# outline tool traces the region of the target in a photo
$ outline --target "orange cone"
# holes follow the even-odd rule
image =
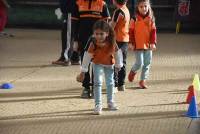
[[[188,88],[189,91],[186,101],[187,104],[190,104],[191,101],[193,96],[196,95],[194,93],[194,89],[193,85],[190,85]]]

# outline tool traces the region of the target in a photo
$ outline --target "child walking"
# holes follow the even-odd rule
[[[129,11],[126,5],[126,4],[128,0],[113,0],[114,5],[118,8],[114,11],[114,13],[112,17],[111,25],[113,28],[115,32],[116,36],[117,46],[118,44],[119,49],[121,49],[123,56],[123,66],[119,72],[117,73],[115,73],[115,88],[116,86],[119,91],[125,91],[125,86],[126,68],[126,62],[128,46],[129,38],[129,31],[130,15]]]
[[[84,74],[84,72],[87,72],[88,66],[91,58],[92,60],[93,71],[94,77],[94,95],[95,103],[94,114],[98,114],[97,115],[101,114],[102,110],[102,93],[103,75],[105,75],[106,86],[107,96],[107,105],[109,110],[116,110],[118,109],[115,104],[114,99],[114,91],[113,93],[114,87],[114,78],[113,80],[114,74],[114,65],[119,71],[122,66],[123,66],[122,59],[122,55],[119,50],[116,44],[113,28],[109,26],[109,24],[101,19],[94,24],[93,29],[93,38],[90,43],[88,50],[84,57],[82,67],[82,72],[78,77],[79,80],[83,80]],[[88,57],[88,60],[85,60],[86,57]],[[86,63],[84,62],[87,61]]]
[[[140,88],[145,89],[147,88],[147,86],[145,82],[148,77],[149,73],[150,66],[152,61],[152,50],[155,50],[156,48],[156,39],[157,41],[156,30],[155,21],[152,9],[151,8],[150,1],[148,0],[138,0],[136,6],[136,12],[135,10],[136,15],[134,19],[131,19],[130,24],[129,35],[130,33],[130,41],[132,45],[129,46],[133,49],[134,49],[135,53],[136,60],[134,65],[132,67],[130,72],[128,76],[128,80],[131,82],[133,81],[136,74],[139,69],[142,68],[139,84]]]

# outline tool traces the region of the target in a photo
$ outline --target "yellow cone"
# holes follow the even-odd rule
[[[199,78],[198,74],[195,74],[194,77],[192,85],[193,85],[195,92],[197,100],[197,103],[200,104],[200,85]]]
[[[195,90],[199,90],[200,92],[200,85],[199,78],[198,74],[195,74],[192,85],[193,85]]]

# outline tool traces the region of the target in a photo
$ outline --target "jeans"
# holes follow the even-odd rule
[[[131,70],[134,72],[137,72],[141,67],[142,69],[140,80],[146,80],[149,74],[150,65],[152,60],[152,50],[136,50],[135,53],[136,61]]]
[[[103,77],[104,73],[105,75],[106,86],[107,98],[107,103],[112,103],[114,102],[113,99],[114,92],[113,94],[114,86],[114,78],[113,80],[114,72],[114,66],[104,66],[99,64],[95,64],[93,63],[94,82],[94,91],[95,105],[100,105],[101,107],[102,103],[102,91]]]
[[[114,74],[115,83],[115,87],[117,87],[121,86],[125,84],[126,70],[126,63],[127,55],[128,47],[128,43],[126,42],[117,42],[117,44],[119,48],[120,49],[121,49],[123,57],[123,66],[120,70],[119,72]]]

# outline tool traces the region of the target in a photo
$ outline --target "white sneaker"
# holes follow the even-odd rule
[[[92,114],[96,115],[100,115],[102,112],[102,106],[100,105],[95,105],[94,113]]]
[[[118,107],[112,102],[110,103],[108,103],[108,108],[109,110],[114,111],[118,110]]]
[[[118,92],[118,88],[116,86],[113,90],[113,92],[114,94]]]

